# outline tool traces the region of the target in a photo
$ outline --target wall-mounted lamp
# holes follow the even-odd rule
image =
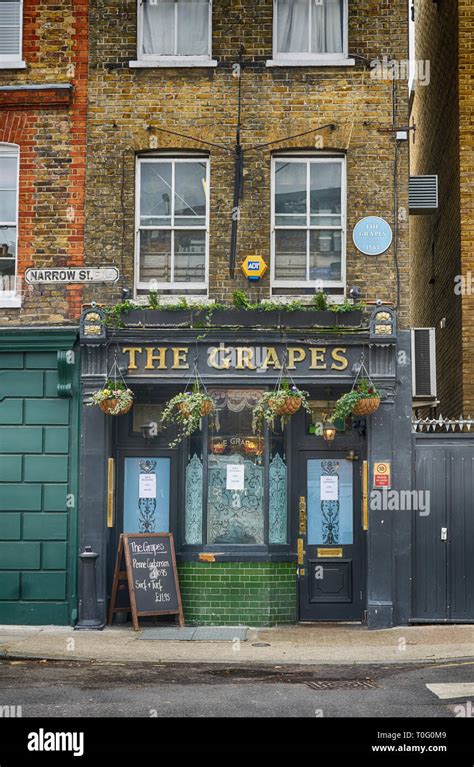
[[[335,439],[336,433],[336,428],[333,423],[329,422],[325,422],[323,426],[322,434],[325,441],[329,443]]]

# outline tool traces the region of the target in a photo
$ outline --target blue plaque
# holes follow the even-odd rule
[[[353,230],[353,240],[356,247],[359,251],[367,255],[379,255],[383,253],[390,247],[393,237],[392,230],[387,221],[380,217],[373,216],[369,216],[358,221]]]

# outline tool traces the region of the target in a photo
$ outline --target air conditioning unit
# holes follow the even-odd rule
[[[437,397],[436,372],[436,349],[435,328],[415,328],[411,330],[412,342],[412,394],[418,406],[422,404],[433,404]]]
[[[410,176],[409,183],[409,213],[412,215],[422,215],[431,214],[437,211],[438,207],[438,175],[425,175],[423,176]]]

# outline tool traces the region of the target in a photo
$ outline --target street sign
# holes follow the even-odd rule
[[[251,281],[255,281],[262,278],[267,268],[267,265],[262,256],[247,256],[244,261],[242,265],[242,269],[246,277]]]
[[[382,487],[389,488],[391,487],[390,468],[390,461],[383,462],[374,462],[374,487]]]
[[[119,270],[115,267],[90,267],[86,268],[30,268],[26,270],[24,275],[25,281],[29,284],[54,284],[108,282],[116,282],[119,278]]]
[[[393,237],[392,230],[388,222],[382,218],[375,216],[369,216],[358,221],[353,230],[353,240],[356,247],[359,251],[367,255],[380,255],[386,251],[391,245]]]

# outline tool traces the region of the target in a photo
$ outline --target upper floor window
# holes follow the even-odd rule
[[[22,56],[22,0],[0,0],[0,66],[10,64],[20,63]]]
[[[0,305],[15,299],[16,295],[16,281],[18,209],[19,161],[19,149],[17,145],[0,143]]]
[[[335,62],[353,63],[347,57],[347,37],[348,15],[347,0],[274,0],[274,60],[283,59],[289,63],[300,60],[311,64],[311,60],[322,60],[328,63]]]
[[[292,292],[296,289],[302,292],[319,287],[340,289],[345,283],[345,166],[343,157],[318,157],[282,156],[273,158],[272,231],[272,288],[274,293]]]
[[[138,158],[136,276],[136,286],[139,291],[157,290],[161,293],[178,293],[205,294],[207,290],[208,256],[208,210],[209,160],[204,157],[154,158]]]
[[[211,54],[211,0],[139,0],[138,30],[139,34],[138,49],[140,59],[147,59],[186,57],[209,59]]]

